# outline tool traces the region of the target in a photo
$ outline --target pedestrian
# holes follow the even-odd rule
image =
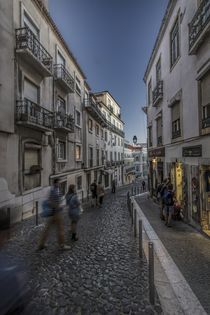
[[[49,232],[49,230],[54,226],[58,227],[57,228],[57,234],[58,242],[60,249],[65,250],[70,249],[70,247],[64,244],[64,231],[63,220],[61,210],[62,212],[61,201],[61,195],[59,187],[59,180],[55,179],[52,187],[51,188],[48,199],[48,205],[51,210],[51,214],[47,219],[44,230],[43,230],[39,243],[38,250],[41,250],[45,248],[45,243],[47,239]]]
[[[112,181],[112,193],[115,193],[116,191],[116,182],[114,178]]]
[[[99,206],[101,207],[103,202],[104,194],[104,187],[101,182],[100,180],[97,187],[97,194]]]
[[[165,218],[163,213],[165,204],[164,201],[164,196],[167,190],[168,179],[166,178],[165,178],[162,184],[158,186],[158,187],[161,203],[160,216],[161,220],[164,220]]]
[[[142,190],[144,193],[145,189],[146,184],[144,180],[142,182]]]
[[[164,196],[164,204],[165,202],[164,211],[165,221],[166,226],[171,227],[171,222],[172,216],[174,212],[174,197],[173,186],[172,184],[168,184],[167,191]]]
[[[66,195],[66,203],[68,207],[68,211],[69,217],[71,221],[71,228],[72,238],[70,238],[74,241],[76,241],[78,240],[77,235],[77,224],[80,218],[81,209],[80,204],[80,200],[79,202],[78,197],[75,190],[75,185],[69,185],[68,193]]]
[[[97,206],[97,184],[95,179],[94,182],[90,185],[90,189],[92,196],[92,208],[94,205]]]

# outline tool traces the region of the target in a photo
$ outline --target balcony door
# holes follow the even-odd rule
[[[39,102],[39,87],[37,86],[27,79],[24,79],[24,112],[27,113],[28,117],[28,119],[32,122],[37,122],[41,123],[41,108],[37,105]]]
[[[39,100],[39,87],[37,86],[33,83],[27,79],[25,77],[24,82],[24,98],[36,104],[38,104]]]

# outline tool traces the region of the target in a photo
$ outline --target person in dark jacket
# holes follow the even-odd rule
[[[62,209],[61,204],[61,195],[59,187],[59,180],[55,179],[49,195],[48,202],[49,206],[52,210],[52,215],[48,218],[43,232],[42,233],[39,244],[38,249],[39,250],[41,250],[45,248],[45,243],[47,239],[50,230],[52,226],[56,226],[57,228],[58,241],[60,248],[61,249],[65,250],[70,249],[70,247],[66,245],[64,245],[64,229],[63,220],[61,212]]]
[[[94,203],[96,207],[98,203],[97,202],[97,184],[95,179],[94,181],[90,186],[91,196],[92,194],[91,198],[92,196],[92,208],[94,205]]]
[[[165,220],[164,214],[163,213],[165,205],[164,196],[167,190],[168,180],[169,179],[165,178],[160,188],[160,185],[159,188],[159,192],[160,196],[161,204],[160,216],[161,220]]]
[[[116,191],[116,181],[114,178],[112,181],[112,193],[115,193]]]
[[[68,211],[69,217],[71,221],[71,225],[72,239],[73,241],[77,241],[78,240],[77,235],[77,224],[80,218],[81,209],[80,206],[80,202],[75,191],[75,185],[70,185],[69,188],[68,192],[66,196],[66,203],[68,207]]]

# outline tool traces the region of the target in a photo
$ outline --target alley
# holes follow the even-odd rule
[[[210,239],[201,234],[188,225],[180,221],[173,221],[173,226],[169,228],[165,226],[164,221],[161,221],[159,217],[159,206],[149,199],[145,197],[135,197],[142,210],[165,247],[185,278],[193,291],[208,314],[210,314],[209,288],[210,280],[210,270],[209,266],[210,258]]]
[[[71,251],[59,252],[54,233],[49,240],[47,249],[39,253],[35,251],[41,227],[34,227],[34,220],[25,221],[13,231],[13,236],[4,249],[4,254],[13,259],[19,259],[25,263],[28,269],[29,285],[32,290],[32,298],[29,306],[31,314],[85,314],[117,314],[150,314],[161,312],[160,306],[156,306],[155,311],[151,307],[148,300],[148,277],[146,260],[139,261],[136,243],[133,236],[130,219],[126,206],[126,190],[121,190],[115,195],[107,195],[103,208],[89,209],[85,210],[79,223],[79,241],[73,244],[67,239],[67,243],[71,245]],[[65,221],[67,234],[68,217]]]

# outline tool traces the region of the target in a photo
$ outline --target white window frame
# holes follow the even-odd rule
[[[20,24],[21,22],[21,27],[25,27],[24,22],[24,15],[28,16],[29,20],[31,20],[31,23],[34,24],[34,25],[38,32],[38,36],[37,39],[40,40],[40,28],[39,28],[37,23],[35,22],[33,17],[32,16],[28,11],[23,4],[22,2],[21,5],[21,19]],[[31,31],[34,33],[32,30]]]
[[[57,138],[57,162],[67,162],[67,142],[68,141],[64,140]],[[65,154],[64,158],[60,157],[59,154],[60,154],[59,149],[59,142],[61,142],[65,144],[64,151],[65,149]]]
[[[78,162],[82,161],[82,145],[78,143],[76,143],[75,146],[75,158],[76,162]],[[76,155],[78,154],[76,154],[77,152],[77,147],[80,147],[80,158],[78,159]]]
[[[75,108],[75,118],[74,116],[75,122],[75,126],[79,128],[81,128],[82,122],[82,115],[81,111]],[[80,115],[80,125],[78,124],[77,123],[77,111]]]

